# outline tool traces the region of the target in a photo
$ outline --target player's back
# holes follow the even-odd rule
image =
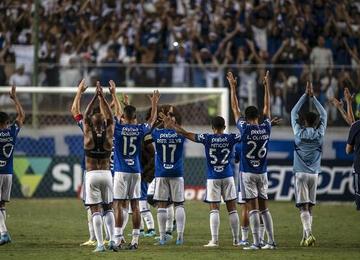
[[[141,172],[140,158],[141,148],[144,136],[150,130],[150,126],[146,123],[142,124],[122,124],[117,121],[115,125],[114,136],[114,172],[139,173]]]
[[[232,134],[202,134],[200,135],[196,135],[196,141],[204,144],[205,148],[205,152],[207,161],[207,167],[208,171],[207,176],[208,179],[218,179],[225,178],[233,176],[233,171],[230,163],[233,155],[232,154],[233,148],[236,143],[240,141],[240,135]]]
[[[155,162],[155,177],[182,177],[184,170],[184,159],[183,161],[184,153],[183,155],[185,138],[177,133],[171,129],[163,129],[155,128],[152,133],[152,138],[155,144],[156,151]]]
[[[13,174],[13,157],[14,147],[16,143],[17,136],[20,129],[16,122],[7,128],[0,129],[0,150],[2,151],[0,154],[0,174]]]
[[[240,120],[237,126],[240,131],[242,143],[241,145],[240,160],[240,172],[259,173],[265,173],[267,170],[267,160],[268,144],[270,136],[271,130],[271,122],[267,117],[260,125],[250,124],[245,121]]]

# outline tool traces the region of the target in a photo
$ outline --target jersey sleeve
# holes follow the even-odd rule
[[[207,135],[205,134],[195,134],[195,142],[204,144],[206,143]]]
[[[231,134],[233,141],[234,144],[237,143],[241,142],[241,135],[239,134]]]
[[[349,133],[347,141],[347,144],[352,145],[352,146],[355,145],[355,139],[360,129],[359,130],[359,125],[358,123],[354,123],[351,127]]]
[[[144,133],[147,133],[151,131],[151,127],[150,124],[146,123],[143,123],[142,125],[142,129]]]
[[[14,136],[17,136],[20,131],[21,128],[20,127],[18,122],[16,120],[11,126],[11,131]]]

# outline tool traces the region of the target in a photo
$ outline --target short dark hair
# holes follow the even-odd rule
[[[93,115],[99,113],[101,113],[100,106],[95,106],[92,111],[92,113]]]
[[[211,122],[213,128],[219,130],[224,129],[225,127],[225,122],[224,118],[220,116],[217,116],[213,118]]]
[[[6,112],[2,112],[1,110],[0,115],[0,124],[4,124],[8,122],[9,120],[9,116]]]
[[[305,115],[305,122],[307,125],[307,126],[311,127],[315,127],[316,121],[317,123],[318,115],[316,113],[312,112],[307,112]]]
[[[123,110],[124,112],[124,116],[127,120],[131,120],[136,119],[136,108],[134,106],[130,105],[126,105]]]
[[[245,119],[248,120],[253,120],[258,118],[259,116],[259,112],[257,108],[258,107],[252,106],[250,106],[245,109]]]

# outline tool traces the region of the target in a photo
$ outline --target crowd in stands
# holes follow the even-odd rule
[[[0,85],[15,84],[19,86],[31,85],[31,77],[34,70],[34,26],[38,21],[39,62],[38,73],[39,85],[50,86],[75,86],[83,76],[90,82],[99,79],[105,86],[111,78],[117,83],[129,86],[220,87],[227,86],[225,75],[230,69],[238,76],[239,96],[242,105],[262,103],[262,79],[266,69],[270,70],[272,77],[273,114],[286,118],[302,92],[307,80],[312,80],[317,95],[328,111],[330,124],[339,119],[336,109],[330,102],[333,97],[341,99],[346,86],[355,94],[360,82],[360,0],[133,0],[42,0],[36,17],[34,0],[1,0],[0,5]]]

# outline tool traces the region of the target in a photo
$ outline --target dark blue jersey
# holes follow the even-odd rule
[[[349,132],[347,143],[348,144],[354,147],[354,170],[356,173],[360,173],[360,121],[357,121],[352,124],[352,125]]]
[[[240,167],[240,172],[254,173],[259,174],[267,172],[267,160],[268,144],[270,136],[271,130],[271,123],[269,119],[265,118],[264,122],[258,125],[249,124],[243,119],[241,117],[237,123],[237,128],[239,129],[241,137]]]
[[[140,155],[141,151],[142,144],[145,134],[151,130],[151,126],[147,123],[141,124],[132,125],[134,124],[122,124],[117,121],[115,125],[114,138],[114,172],[137,173],[141,173]]]
[[[13,174],[13,155],[14,149],[16,142],[17,136],[20,130],[20,128],[17,122],[15,122],[15,123],[8,127],[9,128],[0,129],[0,174]]]
[[[173,129],[161,129],[155,128],[152,133],[152,138],[155,144],[156,153],[155,158],[155,177],[182,177],[184,173],[184,153],[183,155],[184,147],[185,137],[176,133]]]
[[[194,136],[196,142],[204,144],[205,148],[205,152],[207,161],[207,179],[220,179],[234,176],[233,175],[233,171],[231,166],[231,162],[232,158],[233,148],[236,143],[240,142],[240,135],[232,134],[199,134]]]

